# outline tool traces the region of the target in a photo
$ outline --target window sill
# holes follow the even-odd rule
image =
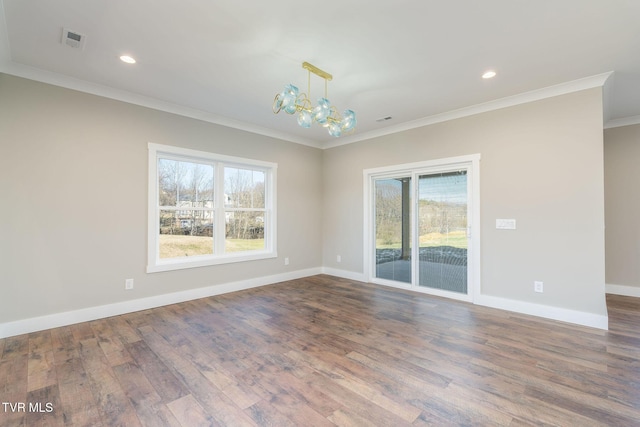
[[[185,269],[202,267],[258,260],[276,258],[278,253],[274,251],[261,251],[259,252],[228,254],[221,256],[200,256],[176,258],[158,261],[154,264],[147,265],[146,273],[162,272]]]

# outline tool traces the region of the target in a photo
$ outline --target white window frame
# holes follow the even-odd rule
[[[148,199],[148,251],[147,272],[150,273],[223,264],[264,259],[277,257],[276,231],[276,198],[277,164],[269,162],[230,156],[178,147],[152,143],[148,143],[149,158]],[[225,236],[225,210],[229,210],[224,204],[224,167],[227,166],[265,171],[265,199],[264,234],[265,246],[263,250],[224,253],[224,239],[215,240],[215,254],[163,259],[159,258],[159,216],[160,212],[159,199],[158,158],[170,158],[182,161],[192,161],[210,164],[214,165],[214,195],[217,199],[214,208],[215,226],[214,235]],[[247,209],[236,209],[240,211]]]

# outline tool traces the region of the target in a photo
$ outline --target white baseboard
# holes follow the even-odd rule
[[[322,267],[322,273],[325,274],[356,281],[365,282],[366,280],[365,275],[362,273],[355,272],[327,267]]]
[[[253,288],[315,275],[323,273],[321,268],[310,268],[312,269],[301,270],[264,277],[260,277],[201,288],[110,304],[32,318],[19,320],[0,324],[0,339],[13,336],[94,320],[158,307],[171,304]]]
[[[479,295],[473,303],[484,306],[514,312],[521,314],[531,315],[548,319],[560,321],[606,330],[608,329],[608,316],[556,307],[532,303],[487,295]]]
[[[201,288],[93,307],[4,323],[0,323],[0,339],[17,335],[94,320],[196,299],[228,293],[321,274],[326,274],[362,282],[366,281],[365,274],[326,267],[319,267],[269,276],[233,282]],[[480,305],[529,315],[602,329],[608,329],[608,316],[554,307],[485,295],[480,295],[474,303]],[[614,285],[606,285],[606,293],[640,297],[640,287]]]
[[[479,305],[529,315],[581,325],[606,330],[608,329],[608,316],[549,306],[504,298],[485,295],[479,295],[473,303]],[[365,274],[323,267],[322,269],[323,273],[352,280],[362,281],[366,281]]]
[[[605,291],[606,293],[611,294],[619,295],[623,296],[640,297],[640,286],[617,285],[615,284],[606,284]]]

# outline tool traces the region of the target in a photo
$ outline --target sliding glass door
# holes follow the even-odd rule
[[[371,282],[407,288],[459,299],[472,300],[472,284],[474,278],[479,279],[477,256],[479,245],[477,239],[472,246],[470,232],[474,226],[478,228],[478,220],[477,193],[479,186],[473,184],[473,178],[478,176],[472,166],[478,167],[479,155],[456,158],[450,163],[443,161],[427,162],[365,171],[369,210],[365,223],[368,230],[368,239],[365,262],[368,266]],[[471,252],[476,251],[476,263],[472,262]]]

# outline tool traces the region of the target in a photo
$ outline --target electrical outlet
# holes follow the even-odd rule
[[[289,259],[290,258],[286,257],[284,259],[284,265],[289,265]]]
[[[125,290],[132,290],[134,286],[134,279],[126,279],[125,282]]]
[[[539,281],[534,281],[534,291],[539,293],[543,293],[543,282]]]
[[[341,255],[337,255],[337,262],[340,263],[341,263]]]

